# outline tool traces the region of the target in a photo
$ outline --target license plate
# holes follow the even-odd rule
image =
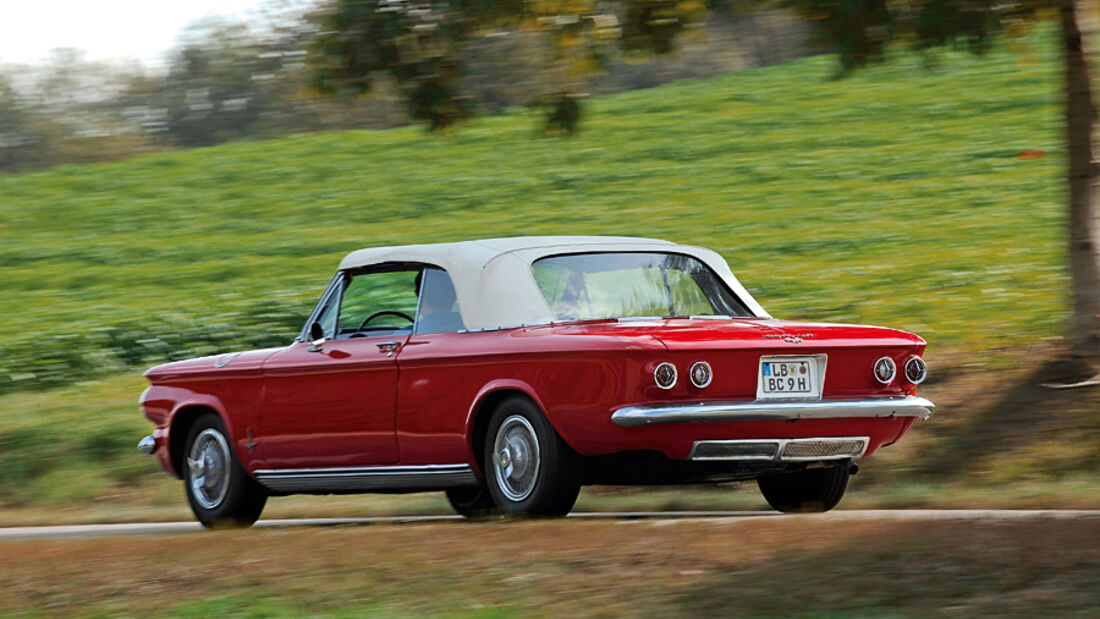
[[[782,357],[762,357],[760,364],[757,395],[758,399],[819,399],[821,395],[823,360],[815,356],[809,357],[780,356]]]

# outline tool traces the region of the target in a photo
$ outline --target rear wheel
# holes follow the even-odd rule
[[[208,413],[199,418],[189,431],[184,454],[183,473],[185,490],[192,510],[200,522],[208,528],[250,527],[259,517],[267,500],[267,492],[245,472],[231,446],[223,423],[216,414]]]
[[[487,487],[481,484],[481,486],[465,487],[446,489],[446,497],[456,512],[464,517],[474,519],[490,517],[499,513]]]
[[[771,475],[758,478],[758,485],[764,497],[771,506],[778,511],[800,513],[824,512],[833,509],[840,501],[845,493],[850,475],[849,467],[847,463],[840,466]]]
[[[571,510],[576,501],[580,488],[577,456],[561,438],[539,409],[528,399],[517,396],[502,401],[493,413],[488,425],[483,458],[487,487],[495,505],[503,513],[536,517],[564,516]]]

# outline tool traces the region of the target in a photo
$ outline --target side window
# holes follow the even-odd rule
[[[419,334],[449,332],[454,332],[465,328],[459,311],[455,289],[449,275],[442,269],[430,267],[424,269],[418,277],[420,294],[419,312],[417,316],[415,332]]]
[[[336,339],[411,332],[417,309],[416,282],[418,271],[406,271],[382,272],[356,275],[346,282],[341,298],[336,333]],[[328,316],[322,316],[322,326],[326,326],[324,320]]]
[[[316,321],[321,325],[326,338],[330,339],[334,338],[337,313],[337,303],[338,295],[333,294],[326,305],[321,312]]]

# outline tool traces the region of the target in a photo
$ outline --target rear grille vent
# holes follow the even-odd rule
[[[782,460],[814,460],[836,458],[848,458],[861,456],[866,446],[866,439],[832,439],[830,440],[812,440],[792,441],[787,444],[783,450],[782,455]]]
[[[744,460],[767,461],[814,461],[858,458],[865,452],[868,442],[868,437],[838,437],[833,438],[777,439],[715,440],[696,442],[689,456],[690,460]]]
[[[702,441],[697,442],[692,452],[691,460],[771,460],[775,458],[779,449],[779,441]]]

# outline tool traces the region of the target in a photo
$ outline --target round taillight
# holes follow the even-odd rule
[[[677,372],[675,366],[668,362],[662,362],[654,369],[654,379],[657,386],[663,389],[670,389],[675,385],[677,378]]]
[[[888,357],[881,357],[874,362],[873,371],[876,379],[883,384],[888,384],[892,382],[896,375],[896,365],[892,358]]]
[[[712,370],[710,365],[704,361],[697,361],[691,366],[689,374],[692,384],[698,388],[704,388],[708,386],[712,379]]]
[[[904,367],[906,379],[913,384],[919,384],[923,382],[927,375],[927,366],[925,361],[921,358],[917,356],[912,356],[906,362]]]

